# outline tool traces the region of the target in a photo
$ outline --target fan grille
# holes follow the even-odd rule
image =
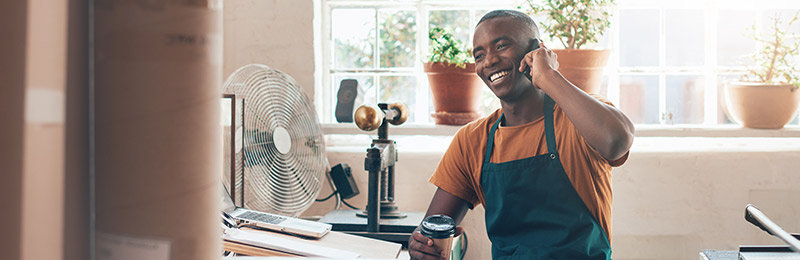
[[[292,216],[297,216],[308,208],[317,196],[327,167],[324,140],[315,112],[309,99],[290,76],[282,72],[263,65],[253,64],[240,68],[229,77],[225,84],[224,93],[237,95],[237,99],[244,98],[243,106],[244,114],[243,118],[242,149],[236,157],[242,158],[241,165],[237,164],[237,172],[244,172],[244,206],[256,210]],[[276,142],[286,144],[286,140],[276,140],[280,135],[275,132],[285,129],[289,136],[290,145],[288,151],[284,149],[279,150]]]

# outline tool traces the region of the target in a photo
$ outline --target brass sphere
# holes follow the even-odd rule
[[[365,131],[371,131],[379,128],[383,121],[385,114],[377,106],[371,105],[361,105],[356,110],[353,117],[356,124],[359,128]]]
[[[400,125],[404,123],[408,118],[409,110],[406,104],[402,103],[393,103],[388,105],[389,110],[390,109],[398,110],[400,114],[399,117],[391,118],[386,120],[393,125]]]

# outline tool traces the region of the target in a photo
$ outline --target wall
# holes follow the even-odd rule
[[[800,192],[800,175],[796,170],[800,164],[800,138],[641,138],[636,139],[629,159],[625,165],[614,169],[612,183],[614,197],[612,226],[614,259],[697,259],[699,252],[705,249],[734,250],[741,244],[778,244],[781,243],[743,220],[744,206],[752,202],[788,231],[800,232],[800,201],[795,199]],[[436,188],[427,181],[449,143],[449,138],[417,137],[397,138],[399,154],[397,170],[396,202],[402,211],[425,211]],[[328,158],[332,166],[343,162],[350,165],[362,193],[347,202],[362,208],[366,203],[367,175],[363,168],[365,150],[369,143],[369,137],[349,137],[347,144],[329,136]],[[463,225],[469,234],[469,246],[466,259],[490,259],[490,244],[486,235],[483,214],[483,209],[480,205],[468,213]],[[323,215],[335,207],[333,200],[315,204],[304,215]],[[330,187],[324,187],[320,194],[321,198],[331,193]]]
[[[313,0],[225,0],[223,15],[224,52],[223,75],[225,79],[238,68],[251,63],[260,63],[282,71],[293,77],[311,99],[314,100],[314,63],[313,40]]]

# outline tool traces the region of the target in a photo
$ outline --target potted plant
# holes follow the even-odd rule
[[[600,37],[610,25],[610,16],[609,7],[614,4],[614,0],[527,0],[529,10],[527,14],[542,14],[548,17],[548,21],[539,21],[539,24],[545,33],[551,37],[560,41],[565,49],[556,49],[552,50],[557,54],[559,65],[559,72],[569,81],[586,92],[595,94],[599,93],[603,69],[607,62],[611,50],[580,49],[588,44],[597,42]]]
[[[452,34],[447,32],[441,28],[435,27],[429,30],[430,48],[430,54],[423,67],[427,75],[432,95],[435,113],[431,114],[437,124],[461,125],[472,121],[480,117],[478,110],[483,83],[475,72],[475,65],[470,53],[459,40],[454,38]]]
[[[726,89],[728,104],[728,110],[733,118],[749,128],[776,129],[781,128],[792,119],[797,110],[800,99],[800,79],[798,70],[795,66],[796,61],[793,57],[798,54],[800,43],[796,34],[789,32],[792,24],[798,20],[799,11],[783,28],[779,15],[772,17],[769,36],[755,35],[755,27],[751,28],[753,39],[762,44],[762,48],[751,55],[756,65],[747,67],[747,72],[740,81],[727,82]]]

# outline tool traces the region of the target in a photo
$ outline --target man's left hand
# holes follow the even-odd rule
[[[530,72],[531,80],[534,86],[541,88],[541,85],[536,82],[542,82],[542,77],[548,74],[545,72],[555,71],[558,69],[559,65],[556,54],[550,49],[545,46],[541,41],[539,48],[527,53],[520,62],[519,71],[524,72],[530,66]]]

